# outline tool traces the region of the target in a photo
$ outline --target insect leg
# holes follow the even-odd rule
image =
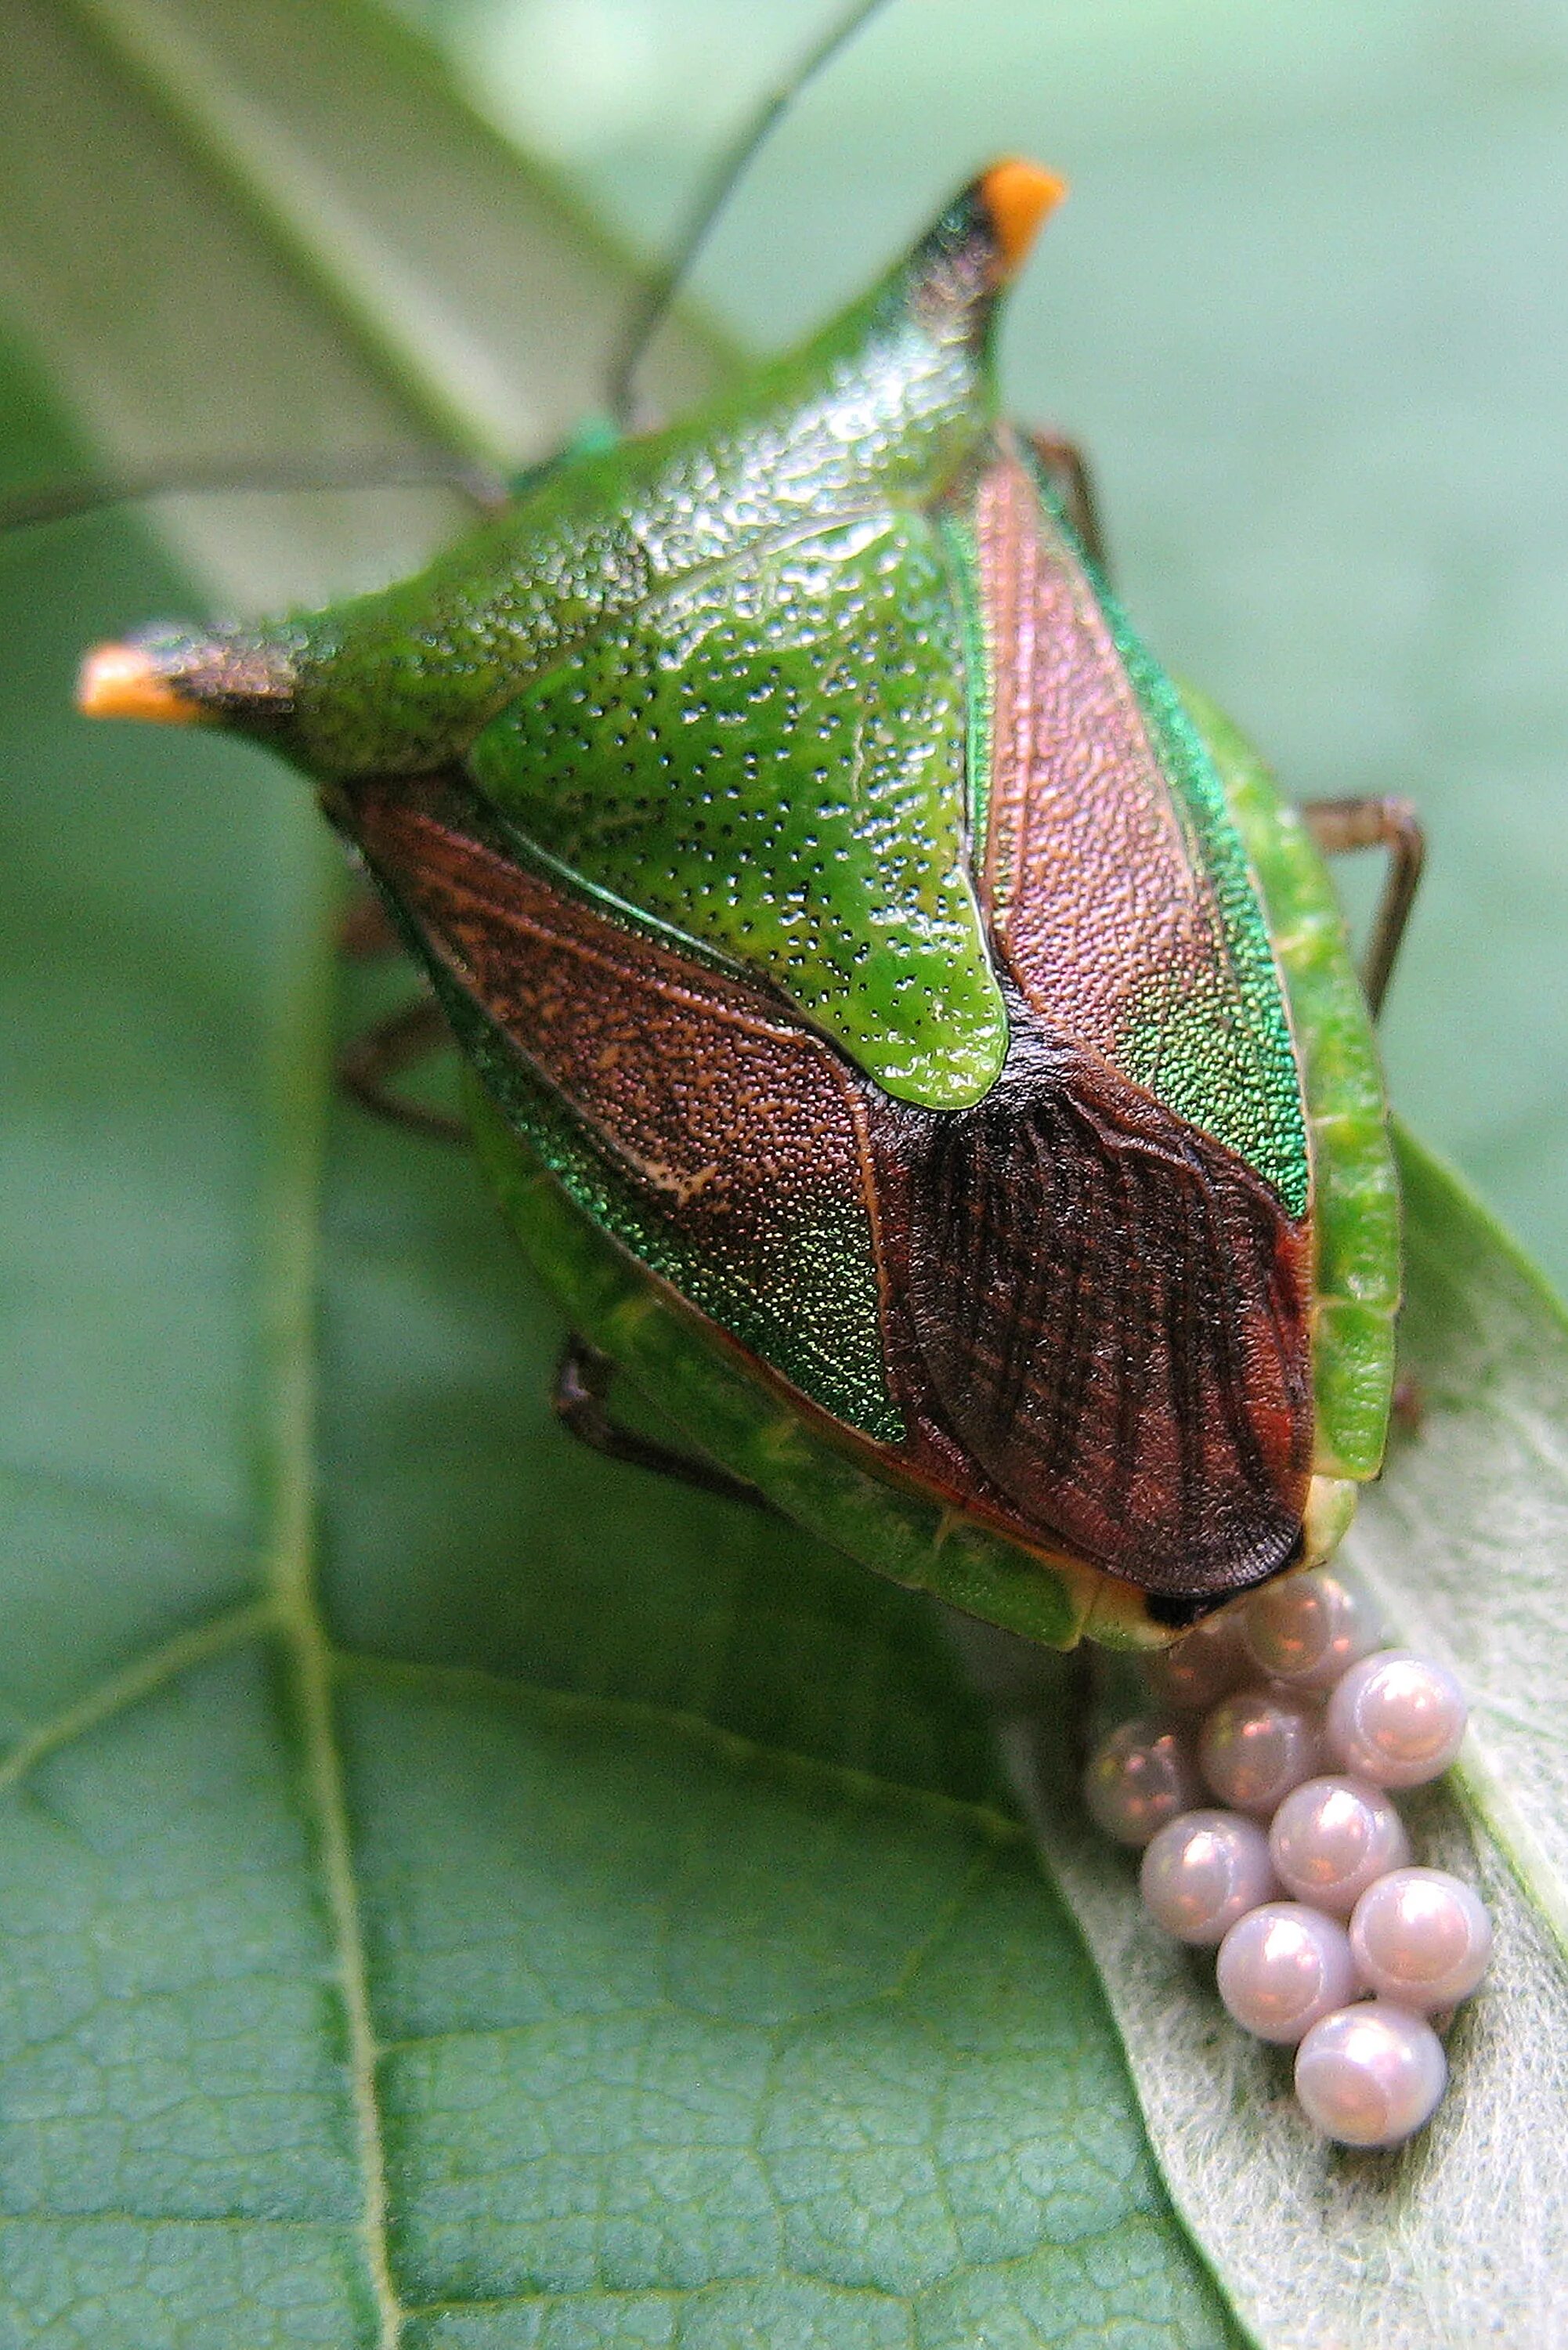
[[[1107,577],[1109,569],[1096,500],[1087,463],[1077,445],[1064,436],[1033,430],[1027,436],[1037,461],[1058,494],[1068,521],[1092,562]]]
[[[233,458],[182,463],[172,461],[150,469],[64,482],[0,499],[0,535],[42,524],[68,520],[119,504],[182,494],[282,494],[430,485],[452,490],[483,515],[502,511],[514,494],[511,484],[497,473],[442,449],[414,449],[311,459],[293,457]]]
[[[757,1488],[698,1457],[665,1446],[615,1421],[606,1406],[616,1367],[609,1358],[576,1336],[568,1339],[558,1366],[552,1400],[557,1418],[570,1434],[603,1456],[646,1468],[678,1482],[773,1514],[772,1505]]]
[[[463,1120],[424,1107],[395,1091],[389,1081],[451,1041],[451,1030],[434,1001],[418,1000],[375,1023],[342,1052],[337,1064],[337,1078],[346,1091],[374,1115],[389,1122],[443,1140],[462,1142],[468,1138]]]
[[[1328,856],[1378,846],[1388,851],[1389,868],[1372,927],[1363,965],[1362,983],[1374,1018],[1379,1014],[1421,876],[1425,858],[1425,835],[1414,806],[1403,797],[1372,795],[1303,803],[1301,812],[1321,850]]]

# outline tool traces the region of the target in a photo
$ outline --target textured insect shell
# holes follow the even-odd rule
[[[563,670],[534,683],[481,740],[472,765],[504,829],[451,790],[360,802],[355,822],[375,865],[407,906],[475,1066],[522,1136],[603,1232],[747,1357],[779,1375],[807,1417],[859,1440],[879,1474],[941,1498],[914,1562],[887,1515],[850,1544],[872,1562],[1031,1631],[1147,1614],[1122,1593],[1107,1598],[1083,1569],[1110,1565],[1113,1581],[1156,1586],[1170,1616],[1193,1593],[1232,1588],[1270,1571],[1295,1548],[1312,1470],[1376,1465],[1386,1407],[1388,1269],[1376,1237],[1355,1304],[1313,1291],[1295,1055],[1262,920],[1227,929],[1229,889],[1250,899],[1218,773],[1157,678],[1140,697],[1128,671],[1142,660],[1124,626],[1107,615],[1044,483],[971,395],[978,463],[941,502],[970,631],[965,785],[990,950],[1010,976],[1013,1063],[971,1118],[938,1091],[938,1117],[890,1112],[774,1004],[649,942],[633,972],[622,943],[550,896],[547,872],[520,881],[515,835],[610,914],[663,914],[683,951],[705,942],[691,867],[706,857],[723,917],[741,898],[749,918],[730,935],[710,927],[706,943],[742,943],[762,902],[788,898],[788,825],[798,810],[754,791],[748,809],[768,827],[746,897],[734,889],[724,777],[764,757],[797,773],[799,734],[815,731],[828,790],[850,761],[842,671],[825,671],[820,647],[856,629],[860,688],[934,672],[909,657],[937,653],[943,689],[941,577],[902,547],[891,561],[881,515],[832,545],[795,540],[770,576],[767,556],[643,607]],[[1097,1288],[1081,1279],[1085,1201],[1055,1233],[1033,1175],[1007,1162],[1020,1137],[1060,1169],[1086,1130],[1084,1118],[1044,1120],[1042,1092],[1059,1107],[1072,1077],[1015,1068],[1030,1029],[1096,1046],[1087,1126],[1108,1115],[1156,1186],[1174,1152],[1184,1246],[1195,1166],[1216,1245],[1188,1361],[1165,1367],[1163,1409],[1126,1414],[1118,1464],[1111,1438],[1083,1442],[1084,1394],[1016,1372],[1005,1358],[1021,1328],[1039,1356],[1103,1346],[1096,1323],[1127,1319],[1140,1253],[1169,1254],[1169,1201],[1152,1248],[1112,1227]],[[1338,1167],[1355,1165],[1360,1215],[1392,1194],[1375,1061],[1332,899],[1318,937],[1337,994],[1337,1034],[1355,1068],[1324,1116]],[[1181,1516],[1185,1424],[1238,1419],[1289,1498],[1258,1527],[1239,1524],[1236,1487],[1210,1477],[1197,1512]],[[783,1492],[777,1417],[742,1461],[715,1434],[723,1414],[707,1399],[692,1433],[810,1523],[832,1480]],[[492,1172],[521,1225],[537,1227],[545,1196],[510,1164],[498,1131],[485,1144]],[[1117,1018],[1186,951],[1170,1011],[1140,1035]],[[1106,1103],[1106,1067],[1125,1063],[1136,1128],[1163,1055],[1164,1129],[1129,1131],[1129,1096]],[[1187,827],[1174,820],[1168,769],[1147,748],[1156,723],[1187,760]],[[888,730],[896,754],[943,733],[928,691]],[[1160,1350],[1170,1285],[1123,1346],[1137,1369]],[[573,1318],[590,1319],[568,1248],[541,1253]],[[950,1539],[955,1519],[1001,1586],[980,1599]],[[807,795],[810,852],[848,811]],[[871,646],[864,557],[873,548],[886,595]],[[1085,732],[1111,785],[1082,790]],[[1315,1455],[1306,1391],[1314,1365],[1321,1405]],[[794,976],[753,951],[754,967],[787,989]],[[932,1192],[946,1192],[947,1229],[932,1229]],[[783,690],[788,723],[774,730],[767,705]],[[1040,673],[1020,685],[1026,635]]]
[[[1250,1583],[1297,1551],[1314,1461],[1311,1383],[1333,1401],[1327,1360],[1361,1357],[1338,1467],[1381,1442],[1371,1346],[1340,1346],[1313,1285],[1306,1113],[1266,924],[1218,775],[1180,704],[1090,577],[1028,452],[993,426],[989,314],[1006,269],[990,176],[964,193],[901,268],[806,351],[676,433],[561,467],[510,516],[397,590],[266,629],[143,639],[141,658],[182,701],[266,734],[329,785],[329,803],[379,878],[502,1114],[607,1242],[826,1436],[940,1512],[938,1573],[909,1574],[872,1523],[846,1546],[1041,1638],[1065,1638],[1104,1602],[1084,1593],[1098,1568],[1179,1603]],[[1002,1583],[1033,1575],[1030,1601],[968,1590],[956,1529],[1002,1557]],[[1347,974],[1342,931],[1316,941],[1335,986]],[[1363,1281],[1362,1340],[1381,1310]]]
[[[148,631],[136,650],[177,700],[268,739],[316,779],[344,787],[335,804],[352,836],[351,794],[362,782],[462,769],[527,845],[612,909],[674,933],[686,950],[755,972],[892,1094],[935,1108],[974,1102],[993,1081],[1007,1045],[1007,1024],[966,866],[961,790],[966,722],[956,629],[933,504],[977,448],[995,405],[986,346],[1004,265],[983,200],[972,190],[951,207],[912,258],[811,346],[672,430],[559,463],[511,509],[403,584],[316,613],[205,636]],[[652,732],[632,692],[661,694],[681,751],[659,774],[623,775],[621,759]],[[701,818],[705,758],[732,758],[743,771],[744,827]],[[798,723],[803,683],[829,737],[809,740]],[[851,807],[838,785],[846,763],[857,777]]]
[[[470,1084],[475,1135],[483,1168],[526,1254],[575,1328],[613,1358],[696,1445],[768,1493],[789,1517],[874,1569],[1039,1643],[1065,1647],[1083,1636],[1115,1646],[1146,1646],[1172,1637],[1170,1611],[1133,1585],[1014,1537],[875,1465],[742,1350],[715,1342],[713,1326],[585,1214],[478,1081]],[[1318,1311],[1331,1336],[1314,1354],[1321,1388],[1319,1434],[1334,1428],[1343,1451],[1380,1447],[1391,1371],[1393,1315],[1397,1302],[1397,1210],[1374,1046],[1330,880],[1310,837],[1246,742],[1211,705],[1189,694],[1266,892],[1298,1025],[1324,1041],[1308,1061],[1309,1110],[1328,1139],[1318,1234],[1325,1277],[1345,1295],[1322,1292]],[[1309,1533],[1307,1556],[1325,1555],[1342,1531],[1348,1467],[1328,1455],[1314,1485],[1322,1530]],[[1349,1316],[1349,1330],[1333,1337],[1334,1317]]]

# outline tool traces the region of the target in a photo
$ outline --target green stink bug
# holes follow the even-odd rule
[[[623,1368],[727,1477],[887,1574],[1041,1641],[1158,1638],[1296,1561],[1326,1555],[1383,1452],[1398,1279],[1397,1204],[1368,1008],[1309,828],[1220,714],[1163,677],[1110,595],[1071,452],[999,420],[990,358],[996,302],[1060,185],[1030,164],[1004,162],[973,182],[884,281],[804,348],[670,429],[566,454],[416,580],[310,615],[202,636],[156,629],[88,661],[83,705],[97,713],[214,720],[266,740],[313,776],[424,968],[468,1061],[476,1144],[509,1219],[583,1339],[564,1397],[569,1416],[602,1430],[597,1366]],[[1377,806],[1323,818],[1330,844],[1387,817]],[[1368,983],[1379,992],[1399,907]]]

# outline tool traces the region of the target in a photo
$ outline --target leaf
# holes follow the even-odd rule
[[[77,649],[193,595],[122,532],[0,547],[7,605],[3,960],[20,1051],[0,1201],[7,1315],[4,1908],[0,1915],[0,2309],[17,2345],[389,2343],[432,2345],[1002,2344],[1216,2342],[1231,2303],[1257,2340],[1396,2344],[1552,2338],[1562,2258],[1554,1717],[1562,1338],[1540,1295],[1464,1198],[1413,1159],[1412,1338],[1429,1414],[1366,1523],[1363,1557],[1424,1641],[1442,1632],[1486,1702],[1471,1786],[1490,1897],[1506,1905],[1500,1984],[1458,2027],[1456,2093],[1426,2145],[1397,2165],[1318,2153],[1190,1970],[1141,1944],[1124,1872],[1051,1814],[1057,1864],[1102,1965],[1167,2183],[1225,2290],[1216,2295],[1153,2170],[1101,1993],[990,1769],[983,1725],[919,1608],[787,1535],[569,1452],[543,1402],[556,1332],[462,1165],[328,1107],[326,1025],[379,994],[362,973],[339,1006],[327,945],[335,878],[297,784],[230,745],[76,727],[63,714]],[[551,363],[518,433],[554,429],[592,393],[562,362],[588,347],[620,276],[613,258],[447,100],[415,53],[343,5],[9,4],[8,65],[35,103],[0,119],[0,285],[85,432],[120,453],[399,442],[463,406],[462,352],[494,334],[493,387],[548,338]],[[177,542],[225,601],[271,601],[409,561],[449,511],[404,498],[183,509]],[[23,385],[7,450],[29,480],[82,462]],[[462,421],[482,448],[514,429],[491,402]],[[1468,1830],[1439,1803],[1423,1828],[1446,1851]],[[1213,436],[1208,378],[1191,413]]]
[[[298,781],[233,744],[82,726],[67,715],[72,656],[95,637],[200,598],[126,527],[94,524],[0,546],[8,676],[0,951],[19,1054],[0,1205],[6,1301],[0,1790],[0,2336],[19,2345],[891,2345],[1228,2340],[1230,2324],[1154,2174],[1111,2023],[1076,1935],[999,1794],[983,1730],[921,1607],[787,1534],[575,1454],[552,1426],[545,1394],[560,1333],[532,1293],[468,1165],[332,1105],[331,1024],[358,1021],[385,983],[336,970],[337,868]],[[365,279],[351,126],[406,107],[440,158],[431,203],[469,224],[504,180],[493,147],[352,7],[211,9],[9,10],[10,57],[48,132],[11,111],[0,172],[9,302],[91,437],[117,452],[283,446],[303,428],[340,446],[406,438],[437,405],[426,322],[442,302],[503,342],[496,287],[458,292],[429,220]],[[344,501],[245,507],[193,512],[179,536],[224,600],[296,592],[383,552],[384,513]],[[18,477],[46,481],[83,463],[19,358],[4,380]],[[321,30],[342,101],[314,127],[291,84],[293,44]],[[265,161],[304,144],[308,206],[280,225]],[[510,201],[546,257],[572,226],[520,176]],[[368,330],[366,305],[412,277],[427,296],[390,367],[399,306]],[[515,234],[508,321],[539,314]],[[427,504],[398,502],[395,541],[441,527]]]

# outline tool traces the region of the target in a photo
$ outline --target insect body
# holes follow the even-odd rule
[[[998,421],[989,350],[996,300],[1060,186],[1030,164],[1001,163],[966,190],[902,265],[810,345],[675,428],[564,459],[418,578],[313,615],[203,636],[154,630],[88,660],[83,706],[104,713],[215,720],[263,737],[314,776],[426,972],[469,1064],[476,1143],[510,1219],[583,1337],[644,1386],[721,1468],[873,1565],[1042,1640],[1153,1638],[1333,1542],[1383,1450],[1397,1283],[1397,1208],[1369,1016],[1313,840],[1226,722],[1162,676],[1107,593],[1061,453]]]

